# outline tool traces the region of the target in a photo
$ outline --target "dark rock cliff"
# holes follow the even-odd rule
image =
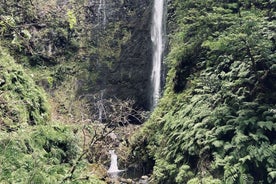
[[[152,53],[150,35],[151,13],[151,1],[147,0],[137,0],[133,1],[125,0],[124,1],[118,0],[101,0],[95,1],[91,0],[86,7],[86,20],[91,26],[90,31],[91,43],[95,49],[89,57],[89,77],[86,88],[87,88],[89,93],[96,93],[100,91],[104,92],[104,97],[116,97],[122,99],[134,99],[139,107],[148,108],[148,92],[151,67],[151,51]]]
[[[44,2],[20,1],[18,5],[16,1],[8,1],[0,2],[0,14],[6,15],[0,17],[3,44],[7,45],[15,59],[28,68],[40,68],[36,75],[36,83],[44,87],[52,95],[61,91],[72,91],[66,93],[64,99],[61,103],[66,103],[68,95],[73,98],[69,101],[85,96],[95,100],[99,95],[104,98],[117,98],[121,100],[131,99],[135,101],[135,105],[140,108],[148,109],[149,103],[148,91],[149,91],[152,54],[151,41],[150,35],[152,2],[148,0],[87,0],[79,1],[55,0],[50,2]],[[92,107],[95,102],[88,99]],[[66,109],[72,109],[70,106]],[[63,96],[59,94],[55,96]]]

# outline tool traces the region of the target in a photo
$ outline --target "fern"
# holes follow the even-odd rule
[[[178,183],[183,183],[187,181],[192,177],[194,176],[194,174],[191,170],[190,166],[186,165],[182,165],[179,169],[180,169],[177,176],[176,175],[175,181]]]
[[[275,78],[274,55],[273,50],[275,45],[266,35],[273,35],[272,31],[275,26],[271,26],[272,22],[263,16],[273,9],[267,10],[268,5],[260,7],[260,3],[235,3],[212,1],[180,1],[172,3],[175,21],[170,21],[179,23],[176,30],[172,33],[170,46],[171,50],[167,59],[169,70],[164,98],[160,100],[161,105],[157,113],[163,118],[162,125],[152,129],[151,136],[160,139],[160,133],[163,140],[162,144],[151,142],[149,147],[156,148],[160,147],[156,153],[152,150],[152,156],[157,159],[164,159],[166,164],[175,164],[174,177],[178,176],[177,181],[172,179],[172,175],[163,173],[161,182],[157,177],[157,182],[180,183],[203,183],[205,176],[200,175],[201,158],[205,155],[210,156],[204,162],[207,174],[221,178],[223,183],[230,184],[261,182],[266,183],[275,183],[275,129],[276,115],[269,109],[275,109],[275,99],[273,78]],[[181,180],[184,171],[180,170],[183,161],[196,175],[188,181]],[[155,126],[158,121],[153,118],[148,121],[146,127]],[[188,83],[181,89],[174,89],[177,85],[182,84],[183,80]],[[264,75],[266,71],[270,74]]]
[[[275,183],[276,179],[276,171],[271,169],[271,170],[268,174],[268,178],[267,179],[269,183]]]
[[[248,174],[246,174],[246,170],[241,165],[237,164],[236,164],[232,166],[228,165],[226,165],[225,168],[224,179],[225,183],[229,184],[233,184],[237,183],[242,184],[253,184],[254,180],[253,181],[253,177]]]
[[[270,130],[268,131],[276,130],[276,124],[271,121],[261,121],[257,122],[257,125],[261,128],[265,130]]]
[[[192,179],[187,182],[187,184],[200,184],[198,183],[207,184],[220,184],[224,183],[222,181],[218,179],[214,179],[214,178],[210,176],[208,177],[201,178],[197,177]]]
[[[225,170],[224,173],[224,181],[228,184],[233,184],[237,182],[239,178],[239,165],[236,165],[232,166],[228,165],[223,169]]]
[[[241,132],[240,131],[236,131],[236,134],[233,138],[233,142],[237,145],[241,145],[246,142],[250,140],[249,136],[245,135]]]

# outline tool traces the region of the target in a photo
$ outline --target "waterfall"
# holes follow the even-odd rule
[[[110,169],[109,167],[108,172],[114,172],[118,171],[117,159],[117,155],[116,155],[114,150],[110,150],[109,152],[111,155],[111,160]]]
[[[151,109],[152,109],[156,106],[158,101],[160,97],[161,89],[161,80],[162,62],[164,42],[163,39],[163,30],[164,26],[163,22],[164,18],[164,0],[154,0],[153,13],[152,20],[151,33],[151,37],[153,48],[152,68],[151,79],[151,97],[150,101],[151,105]]]
[[[125,171],[123,170],[119,170],[118,168],[117,159],[117,155],[116,155],[114,150],[110,150],[109,152],[111,155],[111,162],[110,166],[108,170],[108,172],[112,178],[116,178],[118,177],[118,173]]]
[[[104,90],[101,90],[100,94],[100,98],[97,102],[97,104],[96,102],[99,114],[98,118],[99,122],[102,122],[103,118],[104,117],[104,118],[107,116],[104,116],[103,116],[105,111],[104,102],[103,103]]]
[[[99,21],[99,22],[105,26],[106,24],[106,0],[100,0],[98,9]]]

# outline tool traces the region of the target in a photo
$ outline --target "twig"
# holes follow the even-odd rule
[[[107,128],[110,125],[106,124],[100,136],[98,138],[97,132],[98,131],[94,130],[94,134],[90,142],[90,147],[88,148],[85,148],[85,143],[84,146],[83,151],[81,155],[78,158],[76,162],[71,168],[69,172],[69,175],[64,178],[61,183],[63,183],[68,180],[73,180],[73,176],[75,171],[76,171],[78,165],[85,155],[89,152],[89,148],[90,148],[94,146],[97,142],[105,138],[105,137],[116,129],[116,127],[107,132],[105,132]],[[82,131],[84,132],[84,128]],[[75,178],[74,180],[76,180]],[[85,142],[85,139],[84,140]]]
[[[83,136],[83,151],[85,149],[86,141],[86,136],[84,128],[82,128]]]

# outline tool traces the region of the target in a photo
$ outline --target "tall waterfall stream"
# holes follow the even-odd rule
[[[164,18],[165,0],[154,0],[154,7],[153,5],[151,32],[151,37],[153,52],[152,62],[151,83],[151,89],[150,102],[151,110],[153,110],[157,104],[161,94],[162,71],[162,65],[164,46],[164,38],[163,40],[164,32]],[[119,170],[118,168],[117,157],[114,150],[110,150],[109,152],[111,156],[111,160],[110,165],[108,172],[111,178],[115,178],[115,179],[119,177],[119,173],[128,173],[128,170]],[[147,184],[148,180],[147,176],[143,176],[139,181],[138,183],[143,184]],[[104,0],[101,0],[101,4],[102,2]],[[105,23],[105,20],[102,22]]]
[[[151,93],[151,100],[150,98],[151,104],[151,110],[156,106],[158,101],[160,97],[161,89],[161,80],[162,64],[162,60],[164,48],[163,32],[164,28],[164,0],[156,0],[154,1],[153,12],[152,20],[151,33],[151,37],[153,48],[152,68],[151,79],[151,84],[152,88]]]
[[[98,10],[99,20],[100,24],[102,24],[103,26],[104,28],[107,22],[106,7],[106,0],[100,0]]]

